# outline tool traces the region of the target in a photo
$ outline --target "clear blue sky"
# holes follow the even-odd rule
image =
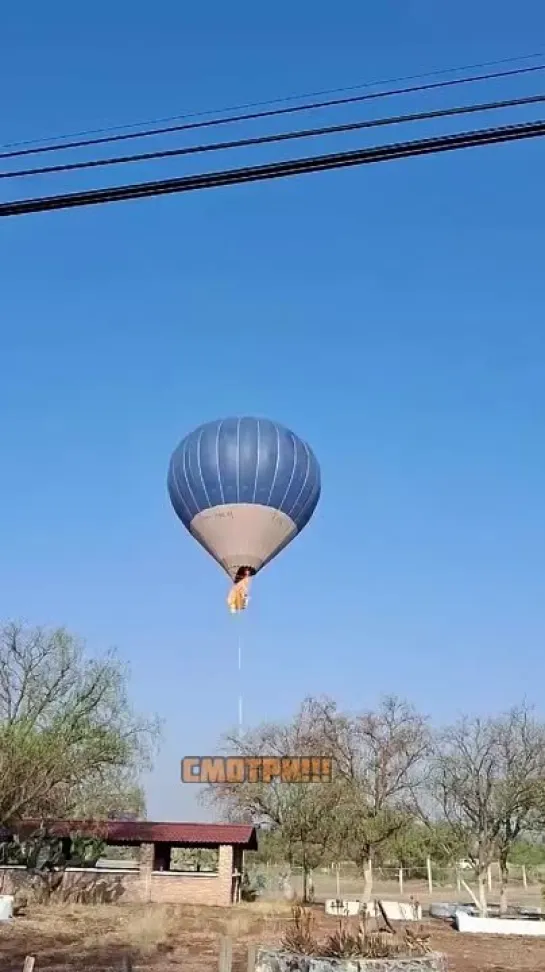
[[[237,713],[236,622],[225,611],[226,577],[182,530],[169,506],[165,482],[170,452],[195,424],[227,414],[258,414],[284,422],[311,442],[321,463],[324,495],[307,531],[259,577],[245,625],[245,721],[284,718],[307,693],[329,693],[350,709],[374,705],[383,692],[403,694],[438,721],[465,711],[491,712],[527,696],[543,707],[545,570],[545,407],[544,142],[540,140],[252,186],[1,221],[0,615],[46,624],[65,624],[86,639],[93,653],[115,644],[132,666],[134,701],[166,719],[166,739],[149,788],[149,813],[156,818],[196,817],[195,794],[177,782],[181,756],[215,750],[220,733],[235,722]],[[90,5],[33,2],[2,13],[2,143],[30,139],[507,57],[545,48],[545,12],[541,0],[440,4],[427,0],[337,3],[211,4],[96,2]],[[0,186],[5,198],[221,167],[223,160],[211,158]],[[373,143],[370,134],[346,136],[333,142],[234,154],[228,165]],[[429,106],[542,90],[539,77],[428,98]],[[421,97],[372,108],[374,113],[424,107]],[[318,116],[325,123],[362,116],[354,110]],[[390,138],[416,137],[438,129],[429,125]],[[473,119],[442,126],[453,131],[473,126]]]

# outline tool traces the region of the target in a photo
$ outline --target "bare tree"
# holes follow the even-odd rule
[[[372,868],[376,853],[407,827],[412,818],[413,793],[422,785],[422,774],[430,744],[430,737],[426,718],[419,714],[408,703],[393,697],[385,697],[376,712],[371,711],[352,717],[339,713],[331,700],[308,700],[309,721],[317,743],[335,762],[338,778],[341,783],[338,813],[339,841],[341,852],[360,867],[364,876],[365,897],[369,898],[372,891]]]
[[[300,860],[305,875],[327,855],[337,861],[347,857],[357,863],[363,873],[366,893],[369,897],[372,889],[372,864],[375,853],[404,828],[409,820],[409,795],[420,782],[419,774],[428,746],[427,722],[407,704],[393,698],[385,698],[378,711],[352,717],[339,712],[332,700],[308,698],[290,725],[265,726],[241,740],[233,736],[229,741],[230,750],[252,756],[266,754],[286,757],[300,755],[329,756],[335,764],[334,782],[305,784],[249,784],[213,787],[211,796],[236,813],[257,822],[261,819],[272,821],[281,833],[288,858]]]
[[[106,813],[112,801],[117,805],[125,800],[141,807],[143,798],[138,779],[139,771],[149,767],[159,729],[157,722],[145,719],[134,713],[127,696],[127,673],[113,652],[100,660],[86,658],[82,645],[65,630],[26,629],[19,624],[9,623],[0,629],[0,823],[8,824],[24,816],[48,817],[68,815],[83,811],[86,817]]]
[[[301,866],[303,874],[303,899],[307,901],[309,894],[309,877],[312,870],[320,864],[335,838],[336,811],[339,799],[335,782],[282,782],[279,778],[266,782],[248,782],[233,784],[213,784],[205,791],[204,799],[220,805],[229,819],[271,825],[276,835],[278,849],[289,866]],[[223,742],[225,750],[231,754],[251,757],[268,756],[282,758],[318,755],[309,734],[306,710],[304,706],[293,721],[286,725],[271,723],[260,727],[244,736],[227,735]]]
[[[545,725],[534,718],[531,709],[523,704],[498,717],[485,719],[466,717],[437,735],[430,779],[432,790],[446,820],[465,842],[477,872],[480,908],[483,915],[487,914],[486,874],[492,862],[499,859],[501,875],[501,912],[505,913],[507,906],[507,865],[509,853],[520,835],[536,826],[543,801],[543,782],[545,778]]]

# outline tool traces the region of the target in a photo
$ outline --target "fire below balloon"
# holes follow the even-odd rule
[[[246,609],[249,598],[249,594],[250,576],[248,575],[241,580],[234,584],[229,593],[227,600],[228,606],[231,613],[237,613]]]

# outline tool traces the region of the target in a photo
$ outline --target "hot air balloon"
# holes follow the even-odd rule
[[[309,445],[282,425],[262,418],[237,417],[218,420],[201,425],[183,439],[172,454],[168,474],[168,491],[173,508],[183,525],[229,575],[233,584],[227,600],[232,614],[247,607],[250,580],[300,533],[312,517],[320,497],[321,485],[320,467]]]

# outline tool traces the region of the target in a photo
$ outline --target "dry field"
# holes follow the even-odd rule
[[[407,900],[411,897],[420,902],[425,909],[433,902],[453,902],[470,903],[470,897],[464,888],[458,890],[456,882],[436,883],[430,896],[427,881],[410,879],[404,881],[402,894],[397,880],[386,879],[378,873],[373,883],[373,897],[378,897],[388,900]],[[525,907],[542,907],[545,903],[540,883],[529,883],[525,888],[521,882],[512,882],[508,888],[508,900],[511,905]],[[327,898],[337,898],[337,887],[334,875],[316,871],[313,876],[316,902],[323,903]],[[346,870],[341,874],[340,887],[340,898],[363,898],[363,879],[354,872]],[[278,869],[271,869],[267,872],[268,886],[263,896],[270,900],[281,898],[278,882]],[[489,904],[499,904],[499,883],[495,880],[488,895]],[[302,877],[295,872],[290,878],[295,892],[301,897],[302,891]],[[474,893],[478,893],[476,882],[472,878],[465,876]]]
[[[25,955],[36,955],[35,972],[68,972],[83,969],[89,972],[108,972],[121,969],[124,955],[130,949],[135,971],[152,972],[218,972],[219,936],[229,934],[233,941],[233,972],[246,972],[247,948],[249,943],[271,944],[280,942],[291,913],[287,905],[241,905],[229,910],[155,905],[56,906],[33,908],[28,915],[0,925],[0,972],[21,972]],[[448,956],[452,972],[545,972],[545,941],[486,938],[463,936],[440,922],[430,922],[425,928],[432,934],[432,946]],[[326,917],[321,908],[315,908],[316,928],[320,938],[336,928],[336,919]]]

